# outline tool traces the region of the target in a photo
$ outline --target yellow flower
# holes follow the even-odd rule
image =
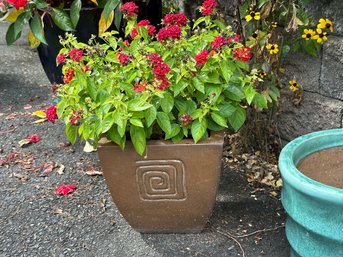
[[[266,48],[268,49],[270,54],[274,54],[278,53],[279,49],[278,48],[278,44],[269,44],[271,43],[267,44]]]
[[[268,75],[267,74],[264,70],[260,70],[258,73],[259,78],[263,79],[264,78]]]
[[[314,31],[311,29],[305,29],[304,31],[304,35],[303,33],[302,38],[305,38],[303,39],[308,40],[313,39],[314,34],[315,36],[315,31]]]
[[[261,16],[260,18],[260,12],[256,12],[252,10],[250,10],[248,15],[245,16],[246,21],[248,22],[252,20],[252,19],[259,20],[260,20]]]
[[[290,87],[289,86],[290,90],[294,92],[298,89],[299,85],[296,80],[291,80],[289,81]]]
[[[327,32],[323,32],[322,29],[318,28],[316,30],[317,34],[312,37],[315,40],[317,40],[317,43],[321,43],[322,42],[327,41]]]
[[[318,29],[329,29],[332,33],[333,31],[333,26],[332,22],[328,19],[321,18],[319,21],[318,25],[317,26]]]
[[[275,28],[278,26],[278,22],[275,21],[271,23],[272,27]]]

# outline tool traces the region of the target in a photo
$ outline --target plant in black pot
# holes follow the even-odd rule
[[[1,13],[2,19],[11,23],[6,34],[6,41],[8,45],[13,44],[21,35],[23,29],[26,24],[30,25],[29,38],[29,45],[34,48],[37,47],[38,53],[44,69],[51,83],[63,83],[61,67],[56,67],[56,56],[62,47],[58,39],[67,32],[71,32],[77,37],[80,42],[88,42],[92,35],[100,36],[108,29],[120,28],[122,16],[119,8],[124,1],[116,0],[52,0],[36,0],[32,1],[24,0],[7,0],[3,2],[3,9]],[[156,17],[160,19],[162,15],[161,10],[161,0],[154,0],[150,1],[142,1],[139,5],[142,14],[140,18],[144,19],[150,16]]]

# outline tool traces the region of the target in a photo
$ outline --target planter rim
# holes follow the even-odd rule
[[[184,139],[179,142],[175,143],[174,144],[171,140],[157,139],[158,140],[151,139],[147,140],[147,146],[150,145],[150,146],[155,145],[187,145],[191,144],[200,145],[211,143],[209,144],[223,144],[223,137],[224,131],[220,131],[216,132],[215,131],[211,131],[211,133],[209,137],[201,140],[195,144],[193,139]],[[105,137],[104,137],[99,140],[98,147],[104,147],[108,146],[117,145],[111,141],[110,141]],[[127,140],[126,144],[131,144],[131,142]]]
[[[314,180],[306,176],[297,169],[296,166],[300,160],[313,153],[325,149],[339,146],[343,146],[343,129],[338,129],[324,130],[304,135],[297,138],[288,143],[281,151],[279,159],[279,168],[283,181],[293,187],[296,185],[297,189],[306,195],[310,195],[317,198],[336,203],[343,203],[343,189],[333,187]],[[320,144],[314,145],[314,142],[318,142],[320,140]],[[336,140],[339,136],[342,140]],[[310,145],[313,148],[309,148]]]

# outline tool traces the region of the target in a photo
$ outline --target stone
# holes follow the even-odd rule
[[[299,136],[319,130],[337,128],[342,128],[343,101],[332,99],[315,93],[305,92],[304,98],[299,107],[295,107],[291,102],[292,92],[283,92],[283,97],[280,102],[281,106],[281,113],[278,118],[277,124],[281,139],[290,141]]]
[[[320,79],[321,83],[320,88],[320,93],[325,96],[331,97],[336,99],[343,100],[343,69],[342,71],[343,65],[343,37],[330,37],[328,41],[324,43],[323,56],[322,67],[322,71]]]
[[[319,57],[314,57],[302,52],[297,52],[299,53],[294,53],[287,56],[283,64],[284,69],[285,67],[287,81],[284,81],[288,88],[288,81],[295,79],[306,91],[319,93],[320,89],[320,79],[321,65],[321,61]]]
[[[333,22],[334,32],[341,34],[343,33],[343,1],[339,0],[318,0],[314,1],[309,1],[309,4],[304,6],[308,11],[309,15],[312,19],[313,20],[312,25],[316,26],[320,18],[327,18],[331,20]]]

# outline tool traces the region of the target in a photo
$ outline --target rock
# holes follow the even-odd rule
[[[323,55],[322,68],[322,72],[320,78],[321,83],[320,88],[320,93],[325,96],[331,97],[336,99],[343,100],[343,70],[342,72],[343,64],[343,37],[330,37],[328,41],[324,43]]]
[[[282,109],[281,114],[278,118],[278,128],[282,139],[289,141],[297,137],[308,133],[325,129],[339,128],[342,127],[343,101],[336,100],[314,93],[306,92],[300,107],[293,106],[291,102],[292,93],[287,92],[282,99],[281,102]]]

